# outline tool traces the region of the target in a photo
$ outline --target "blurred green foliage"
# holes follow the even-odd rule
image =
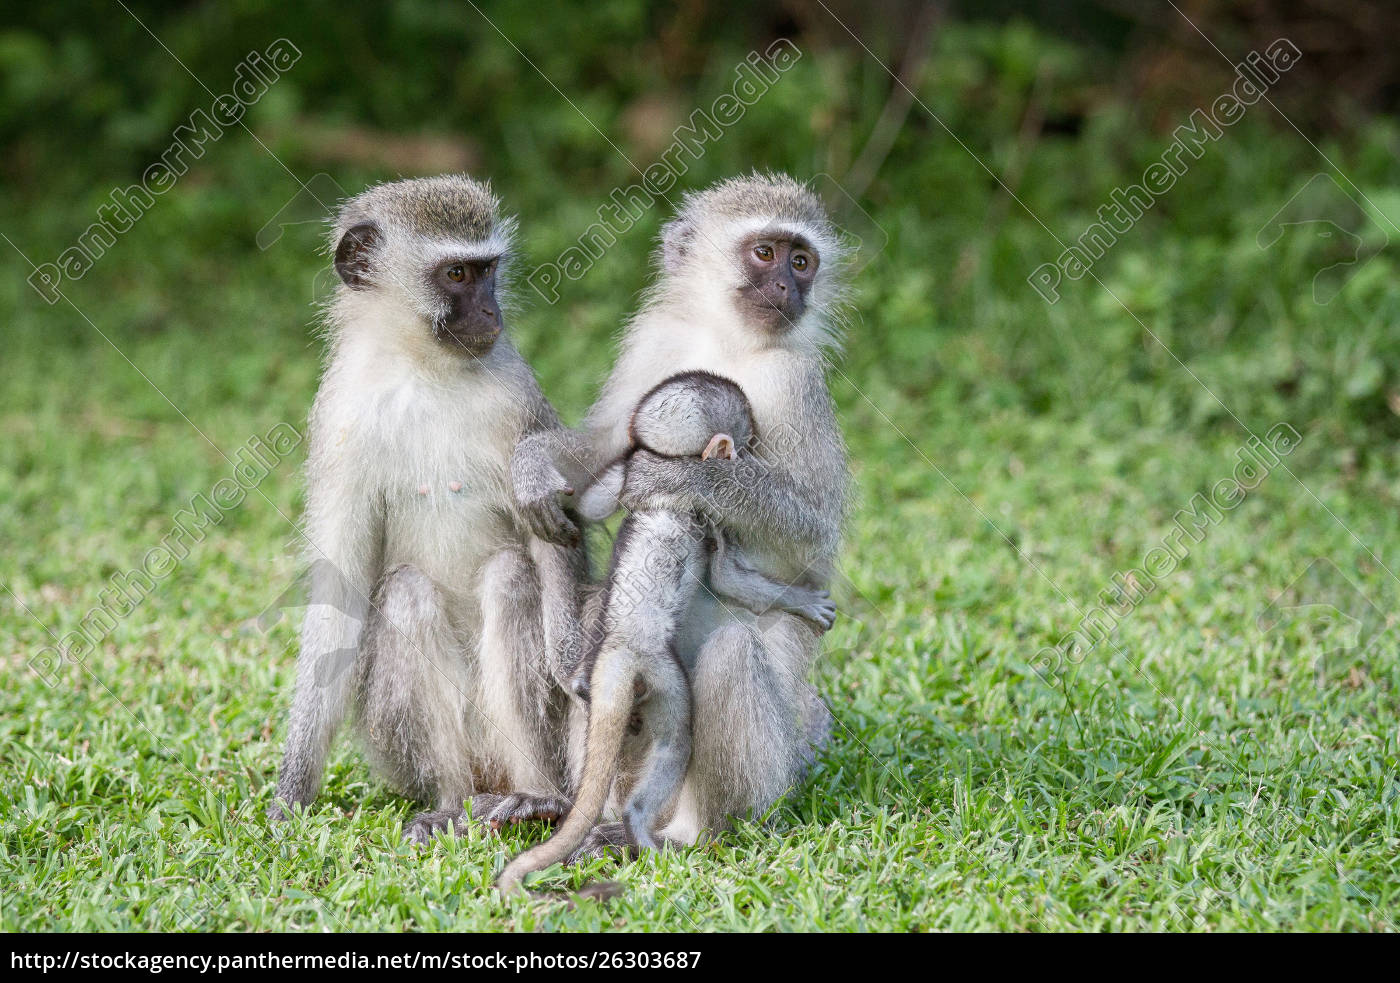
[[[260,254],[254,236],[313,174],[328,173],[348,194],[373,181],[419,172],[422,140],[489,177],[523,221],[526,272],[575,242],[614,189],[631,185],[693,111],[729,89],[745,53],[768,45],[782,20],[764,4],[732,14],[701,3],[698,14],[626,0],[584,5],[371,4],[347,18],[344,4],[308,3],[289,11],[247,0],[239,3],[132,7],[160,41],[118,5],[88,20],[61,6],[29,8],[0,38],[7,178],[0,199],[7,234],[35,262],[51,261],[89,225],[113,188],[129,184],[170,145],[172,130],[211,99],[231,85],[238,60],[284,36],[303,56],[246,115],[250,133],[231,129],[71,293],[76,304],[102,297],[104,331],[178,334],[273,330],[259,311],[296,312],[322,264],[315,232],[306,226]],[[1314,305],[1304,289],[1319,259],[1304,248],[1260,250],[1254,236],[1300,185],[1338,158],[1382,233],[1400,235],[1387,216],[1400,214],[1394,121],[1379,119],[1315,151],[1263,103],[1227,132],[1095,269],[1108,291],[1087,277],[1050,308],[1030,292],[1024,277],[1095,221],[1095,210],[1162,153],[1190,106],[1164,124],[1102,89],[1112,72],[1097,55],[1018,22],[944,25],[935,31],[914,104],[868,188],[851,189],[888,241],[863,279],[848,357],[854,375],[925,400],[1070,411],[1090,394],[1065,380],[1108,377],[1145,388],[1139,411],[1157,418],[1233,423],[1146,330],[1202,375],[1228,379],[1230,408],[1252,427],[1277,418],[1321,419],[1361,453],[1388,453],[1398,425],[1386,396],[1397,389],[1392,256],[1382,252],[1330,307]],[[844,179],[891,95],[890,74],[861,48],[797,35],[804,58],[691,167],[674,194],[753,167]],[[525,309],[516,328],[548,378],[554,364],[604,370],[609,335],[646,279],[646,257],[665,208],[650,212],[551,310]],[[83,320],[37,307],[12,284],[21,342],[92,341]],[[574,377],[556,381],[567,416],[577,414],[586,395]],[[914,54],[878,50],[892,64]]]

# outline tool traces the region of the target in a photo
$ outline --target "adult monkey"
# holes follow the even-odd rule
[[[617,364],[579,433],[562,429],[531,435],[518,448],[512,465],[518,494],[538,535],[563,542],[573,530],[563,506],[566,489],[582,488],[627,446],[629,417],[642,396],[667,377],[690,369],[729,377],[747,393],[762,440],[755,456],[745,460],[662,458],[640,450],[631,460],[621,504],[705,513],[770,578],[820,589],[827,585],[838,549],[848,483],[846,453],[823,372],[824,350],[834,343],[832,316],[841,294],[839,240],[818,197],[789,177],[754,175],[728,180],[686,198],[675,218],[663,227],[659,277],[625,331]],[[662,837],[689,844],[726,826],[730,816],[763,812],[796,782],[828,731],[831,718],[807,679],[820,649],[820,629],[797,615],[780,612],[758,617],[703,590],[681,630],[680,646],[691,646],[695,658],[693,748],[689,772]],[[634,845],[621,822],[596,826],[583,849]],[[577,776],[581,740],[570,741],[571,768]]]
[[[491,824],[557,816],[566,810],[565,693],[578,631],[576,584],[587,568],[576,540],[557,545],[529,535],[523,508],[512,496],[511,457],[522,436],[560,425],[528,366],[505,337],[497,288],[510,256],[514,220],[502,217],[490,188],[463,175],[380,184],[343,204],[331,233],[335,267],[342,280],[328,314],[330,352],[311,417],[306,530],[312,578],[287,742],[271,816],[315,800],[330,741],[350,708],[372,759],[395,787],[435,807],[409,823],[405,835],[420,841],[463,822],[468,797],[474,818]]]

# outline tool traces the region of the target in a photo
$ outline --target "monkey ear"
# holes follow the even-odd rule
[[[371,284],[370,275],[373,252],[381,236],[379,228],[373,223],[362,223],[351,228],[343,235],[336,249],[334,263],[337,273],[346,285],[357,289],[368,288]]]
[[[679,220],[674,220],[665,224],[662,230],[662,242],[663,264],[665,272],[670,273],[677,272],[688,264],[693,243],[694,231],[689,223]]]
[[[736,450],[734,438],[728,434],[722,433],[716,433],[701,453],[701,460],[717,459],[722,460],[733,460],[736,456]]]

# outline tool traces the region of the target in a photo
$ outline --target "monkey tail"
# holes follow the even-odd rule
[[[636,661],[629,649],[615,648],[601,653],[593,669],[584,766],[580,786],[569,814],[550,839],[520,854],[506,865],[499,876],[496,885],[502,896],[524,891],[522,883],[525,876],[564,860],[579,847],[602,814],[618,764],[625,730],[642,681],[636,670]]]

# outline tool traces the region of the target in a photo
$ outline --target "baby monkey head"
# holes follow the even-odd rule
[[[733,458],[739,453],[752,451],[758,442],[751,407],[742,389],[732,381],[708,372],[694,371],[671,376],[648,392],[639,402],[631,418],[629,434],[633,448],[642,448],[665,457]]]
[[[418,323],[407,330],[424,332],[449,349],[469,356],[488,353],[504,327],[497,289],[510,251],[515,220],[500,217],[500,203],[487,185],[460,174],[387,183],[373,187],[344,203],[331,233],[335,268],[344,286],[353,296],[370,295],[394,308],[409,312]]]
[[[634,451],[643,450],[668,458],[692,457],[730,459],[755,450],[758,438],[749,401],[737,383],[705,371],[689,371],[669,377],[646,393],[638,402],[628,424],[629,450],[603,469],[580,497],[577,510],[589,521],[603,521],[618,509],[626,478],[626,469]]]

